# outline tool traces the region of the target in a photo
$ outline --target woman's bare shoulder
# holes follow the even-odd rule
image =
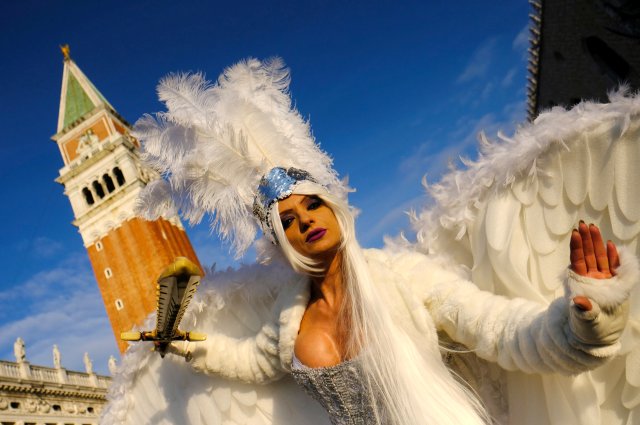
[[[295,354],[302,364],[312,368],[327,367],[333,366],[339,364],[342,360],[337,344],[333,337],[327,332],[321,329],[311,328],[301,332],[295,342]]]

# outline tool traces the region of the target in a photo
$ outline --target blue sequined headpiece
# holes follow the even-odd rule
[[[270,215],[270,209],[274,202],[284,199],[291,195],[297,184],[302,181],[306,181],[317,182],[309,173],[301,169],[293,168],[286,169],[281,167],[275,167],[261,178],[256,195],[254,199],[253,210],[254,215],[259,219],[266,234],[271,237],[272,241],[276,242],[271,224]]]

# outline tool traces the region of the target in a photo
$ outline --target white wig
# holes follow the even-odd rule
[[[490,422],[485,410],[469,388],[455,379],[442,361],[438,350],[434,348],[425,334],[405,329],[393,319],[388,303],[382,301],[389,298],[378,292],[386,290],[382,285],[374,285],[361,248],[356,240],[354,218],[348,205],[345,201],[329,193],[323,186],[310,182],[301,182],[294,189],[293,194],[317,196],[333,210],[342,232],[341,248],[343,275],[348,301],[343,303],[340,322],[351,324],[347,352],[356,353],[364,374],[364,381],[375,407],[377,424],[414,425],[429,423],[444,424],[482,424]],[[287,240],[278,212],[278,203],[274,202],[271,212],[271,223],[284,255],[297,272],[310,275],[322,275],[324,271],[317,262],[298,253]]]

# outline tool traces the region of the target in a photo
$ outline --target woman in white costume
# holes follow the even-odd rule
[[[288,74],[279,61],[264,63],[251,59],[226,70],[216,85],[210,85],[197,75],[170,77],[160,85],[160,96],[170,109],[156,120],[146,118],[137,124],[138,136],[143,140],[148,164],[168,178],[149,185],[141,202],[149,217],[181,211],[187,218],[198,222],[206,212],[214,215],[214,225],[241,253],[256,236],[255,217],[275,249],[262,244],[262,257],[283,257],[295,273],[275,265],[210,276],[212,290],[203,294],[204,309],[191,315],[197,327],[208,334],[207,342],[173,346],[173,353],[190,355],[189,366],[148,358],[138,350],[129,354],[112,390],[112,400],[103,417],[103,423],[240,423],[427,424],[431,423],[480,424],[504,419],[495,406],[488,406],[489,413],[471,390],[454,378],[442,360],[438,330],[486,360],[509,370],[570,375],[601,366],[621,349],[619,339],[626,324],[627,298],[639,275],[636,257],[622,251],[622,262],[612,241],[605,244],[597,227],[581,222],[570,236],[571,266],[565,276],[565,295],[546,305],[522,299],[509,300],[480,290],[444,255],[424,255],[413,247],[362,251],[354,234],[354,217],[346,201],[347,186],[339,181],[328,157],[314,143],[307,124],[293,108],[287,92]],[[288,374],[324,407],[326,416],[300,398],[282,402],[283,394],[290,394]],[[175,381],[176,368],[196,370],[184,381]],[[222,390],[228,388],[239,402],[236,412]],[[178,398],[168,387],[174,385],[181,388]],[[233,380],[250,386],[234,387]],[[255,383],[265,386],[253,391]]]

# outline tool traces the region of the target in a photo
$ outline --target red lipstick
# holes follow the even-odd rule
[[[310,231],[306,238],[306,242],[312,242],[316,241],[320,239],[324,236],[327,231],[326,229],[322,228],[317,228]]]

